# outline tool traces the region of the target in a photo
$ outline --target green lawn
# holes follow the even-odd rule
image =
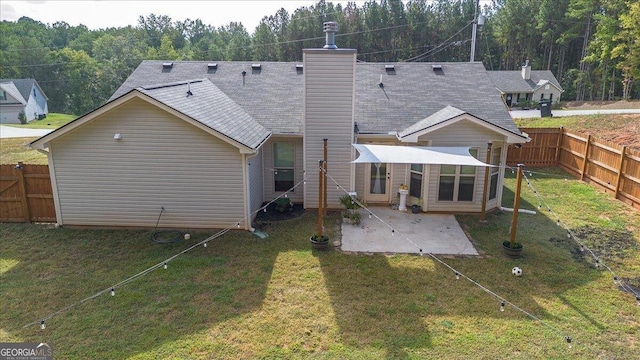
[[[47,156],[33,149],[28,149],[24,146],[37,138],[4,138],[0,140],[0,164],[16,164],[21,161],[26,164],[37,164],[44,165],[48,164]]]
[[[511,213],[490,213],[482,224],[475,215],[457,217],[484,256],[468,258],[442,257],[448,264],[544,322],[538,322],[509,306],[501,313],[498,301],[464,278],[456,280],[453,272],[428,257],[343,254],[338,251],[312,252],[307,238],[315,232],[315,213],[267,227],[268,238],[263,240],[245,232],[231,232],[170,262],[166,271],[162,267],[116,290],[115,298],[106,293],[48,319],[46,330],[28,324],[75,303],[160,262],[212,234],[193,231],[191,240],[169,245],[151,243],[149,230],[57,229],[49,225],[0,224],[0,342],[17,341],[53,343],[55,358],[209,359],[214,358],[418,359],[427,358],[466,359],[470,358],[557,359],[582,358],[632,359],[639,354],[640,309],[632,295],[616,289],[609,272],[595,268],[556,222],[556,214],[620,276],[640,286],[640,213],[553,169],[541,169],[531,174],[530,181],[552,210],[532,215],[520,214],[517,239],[525,245],[523,259],[509,261],[501,254],[501,242],[508,238]],[[524,184],[522,208],[539,209],[536,195]],[[337,213],[324,222],[332,239],[339,237]],[[510,207],[513,199],[514,178],[508,175],[503,204]],[[511,275],[512,266],[522,267],[524,275],[518,278]],[[571,350],[564,339],[565,334],[573,339]]]
[[[8,126],[35,129],[54,129],[66,124],[77,117],[74,115],[55,113],[49,113],[45,119],[39,120],[35,120],[31,121],[26,124],[5,124]]]

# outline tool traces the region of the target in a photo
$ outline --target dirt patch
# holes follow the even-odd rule
[[[640,101],[625,101],[619,100],[621,101],[570,101],[563,104],[565,108],[570,109],[640,109]]]
[[[572,124],[567,126],[569,129],[591,135],[598,138],[620,144],[636,150],[640,150],[640,114],[608,114],[604,115],[576,116],[571,118],[575,119]]]
[[[595,264],[594,258],[589,249],[598,257],[599,261],[614,269],[619,268],[624,266],[623,260],[630,255],[640,250],[640,246],[632,233],[627,230],[604,229],[593,226],[585,226],[570,230],[580,242],[586,246],[583,248],[572,238],[567,237],[561,238],[552,237],[548,240],[554,244],[554,245],[568,249],[571,253],[574,260],[584,263],[587,266],[593,268]],[[623,278],[622,280],[636,292],[640,292],[640,277],[633,278]],[[599,268],[605,270],[603,266],[599,266]],[[619,288],[624,291],[628,289]]]

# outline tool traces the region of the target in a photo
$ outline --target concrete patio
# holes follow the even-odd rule
[[[404,212],[383,207],[372,207],[371,211],[374,216],[369,218],[367,211],[362,209],[362,221],[360,225],[342,223],[342,244],[340,248],[344,251],[376,253],[412,253],[419,254],[421,248],[423,253],[430,253],[444,255],[479,255],[453,215],[445,214],[414,214],[409,211]]]

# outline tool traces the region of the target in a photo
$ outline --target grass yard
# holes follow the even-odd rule
[[[49,113],[45,119],[39,120],[35,120],[31,121],[26,124],[4,124],[7,126],[17,127],[31,129],[55,129],[68,123],[77,118],[75,115],[56,113]]]
[[[359,255],[312,251],[307,239],[315,230],[316,216],[312,213],[267,227],[268,238],[263,240],[245,232],[231,232],[170,262],[166,271],[162,267],[122,287],[112,297],[107,293],[49,318],[45,331],[38,328],[39,319],[99,292],[189,247],[212,233],[192,233],[191,241],[161,246],[150,241],[151,231],[135,230],[57,229],[47,225],[0,224],[0,342],[23,341],[53,343],[55,358],[209,359],[244,358],[390,359],[406,358],[489,359],[558,359],[581,358],[632,359],[640,353],[640,308],[632,295],[617,289],[610,274],[584,256],[556,222],[556,214],[621,277],[640,286],[640,213],[585,184],[566,178],[556,169],[540,169],[529,180],[553,211],[520,216],[518,238],[525,246],[523,259],[509,261],[501,254],[501,242],[507,239],[511,213],[491,213],[484,224],[475,216],[457,217],[484,256],[469,258],[443,257],[445,262],[545,322],[535,321],[509,306],[501,313],[498,300],[428,257],[405,255]],[[522,208],[537,209],[537,196],[524,185]],[[325,223],[332,239],[339,237],[339,214],[333,214]],[[513,200],[514,179],[511,174],[506,183],[504,205],[509,207]],[[524,275],[518,278],[511,275],[512,266],[522,267]],[[571,350],[564,339],[565,334],[573,339]]]
[[[46,155],[32,149],[26,149],[25,145],[37,138],[2,138],[0,141],[0,164],[16,164],[21,161],[26,164],[39,164],[44,165],[48,164],[47,157]]]

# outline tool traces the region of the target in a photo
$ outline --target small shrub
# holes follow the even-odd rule
[[[25,114],[24,111],[22,111],[18,114],[18,118],[21,124],[27,124],[27,119]]]
[[[275,200],[275,210],[281,213],[290,212],[293,206],[293,205],[290,199],[282,197]]]

